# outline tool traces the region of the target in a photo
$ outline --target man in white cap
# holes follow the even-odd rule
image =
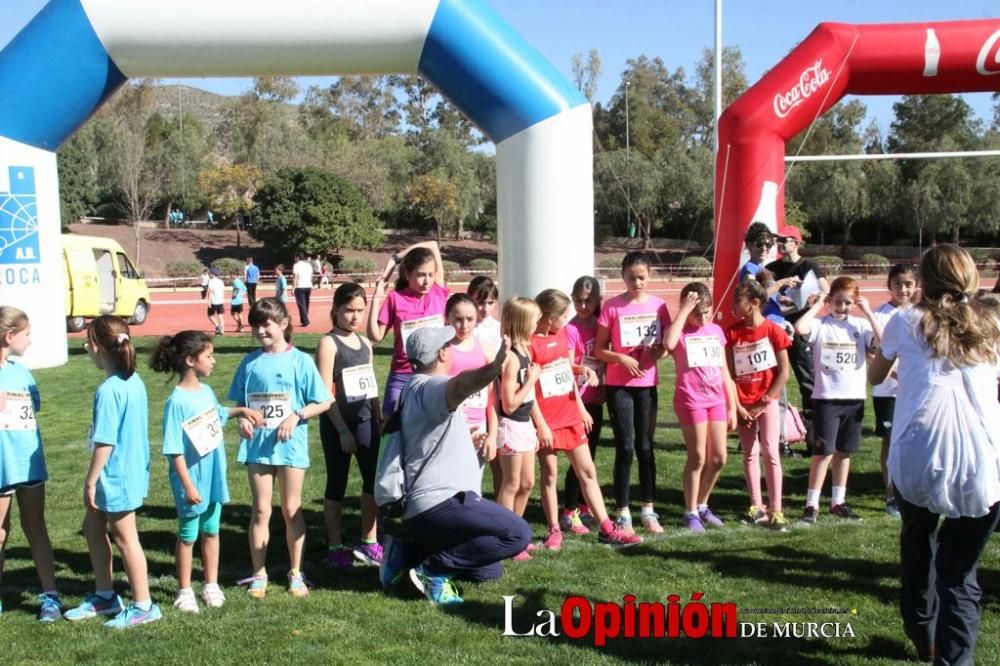
[[[479,582],[499,578],[502,572],[500,562],[526,549],[532,535],[529,525],[518,515],[480,496],[481,468],[496,452],[485,449],[485,437],[474,442],[460,406],[464,400],[495,381],[501,372],[509,347],[509,340],[501,346],[493,363],[450,378],[451,355],[450,344],[456,334],[452,326],[418,328],[407,338],[405,350],[414,371],[401,396],[402,434],[405,452],[404,465],[408,481],[406,509],[403,518],[404,533],[421,563],[409,571],[410,580],[434,604],[462,603],[452,581],[455,577]],[[393,585],[400,577],[410,552],[405,555],[395,539],[387,549],[379,576],[384,586]]]

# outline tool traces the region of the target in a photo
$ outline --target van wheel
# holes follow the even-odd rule
[[[146,303],[140,300],[136,305],[132,316],[130,319],[130,323],[136,325],[140,325],[144,323],[148,316],[148,307]]]
[[[84,317],[80,316],[71,316],[66,319],[67,332],[78,332],[83,330],[86,325],[86,321]]]

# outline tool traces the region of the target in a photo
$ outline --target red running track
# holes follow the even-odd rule
[[[214,329],[206,317],[207,302],[200,299],[198,290],[159,292],[152,294],[152,305],[145,325],[133,327],[133,334],[147,336],[172,334],[182,330],[194,329],[212,333]],[[297,331],[323,333],[330,329],[329,311],[332,305],[333,291],[313,289],[310,307],[310,326],[304,329],[298,326],[298,311],[293,299],[289,300],[288,307]],[[679,308],[679,294],[686,281],[657,281],[650,286],[648,291],[665,299],[672,314]],[[884,279],[860,280],[862,294],[869,299],[874,309],[889,299]],[[606,293],[617,294],[624,290],[621,280],[607,280],[605,287]],[[235,334],[235,325],[230,314],[227,294],[225,329],[227,335]],[[272,291],[271,285],[262,285],[258,293],[265,295]],[[462,289],[464,284],[452,284],[453,289]],[[69,336],[78,337],[84,333],[76,333]],[[244,321],[249,309],[245,307]],[[242,334],[249,335],[248,329]]]

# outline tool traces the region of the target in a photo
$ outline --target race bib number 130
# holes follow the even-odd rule
[[[692,368],[707,367],[716,367],[721,368],[724,364],[723,349],[720,339],[715,336],[690,336],[685,339],[685,343],[688,366]]]

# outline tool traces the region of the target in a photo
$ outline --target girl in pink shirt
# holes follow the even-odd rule
[[[452,364],[449,373],[453,377],[467,370],[477,369],[492,362],[496,353],[492,350],[487,351],[474,333],[476,325],[476,307],[474,301],[466,294],[459,293],[451,296],[446,303],[446,313],[447,323],[455,329],[455,337],[451,345],[451,354]],[[461,406],[474,443],[477,447],[483,462],[493,461],[496,453],[497,431],[497,419],[496,402],[494,385],[491,384],[465,400]]]
[[[415,329],[427,326],[443,326],[445,307],[449,292],[444,280],[443,266],[437,242],[430,241],[412,245],[390,259],[382,273],[377,279],[368,321],[367,334],[373,345],[381,343],[391,326],[394,334],[394,348],[382,406],[384,415],[389,416],[395,411],[399,397],[412,371],[405,354],[405,340]],[[393,291],[384,297],[385,283],[398,264],[401,268]]]
[[[710,291],[704,284],[696,282],[685,286],[681,293],[681,308],[664,337],[664,346],[674,359],[676,366],[674,406],[682,431],[687,452],[687,459],[682,478],[685,506],[684,527],[695,533],[704,533],[706,524],[720,528],[724,523],[709,509],[708,500],[727,458],[727,429],[736,430],[736,398],[735,387],[726,369],[725,335],[721,327],[711,321],[713,304]]]
[[[641,519],[646,530],[652,533],[662,532],[654,506],[656,470],[653,449],[653,431],[656,421],[658,374],[656,364],[663,355],[662,337],[671,320],[665,302],[661,299],[646,292],[646,285],[652,276],[649,261],[643,252],[632,252],[623,257],[622,276],[628,291],[602,304],[594,348],[596,357],[607,364],[606,375],[608,410],[615,438],[614,489],[619,527],[631,531],[632,523],[629,507],[629,489],[633,454],[638,460],[642,508]]]

